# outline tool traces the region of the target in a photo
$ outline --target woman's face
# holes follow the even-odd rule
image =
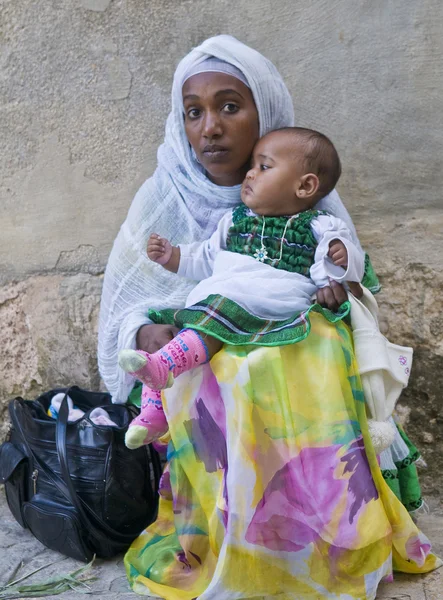
[[[199,161],[205,169],[210,180],[220,186],[233,186],[242,182],[248,169],[252,150],[259,136],[259,123],[257,109],[250,89],[235,77],[221,73],[202,73],[190,77],[183,86],[183,101],[185,116],[185,129],[187,137]]]

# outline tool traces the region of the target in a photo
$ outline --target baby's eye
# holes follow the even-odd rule
[[[186,116],[190,119],[195,119],[199,117],[200,115],[200,110],[195,108],[194,108],[187,110]]]
[[[260,170],[263,171],[268,170],[270,167],[269,166],[264,164],[260,164]]]
[[[224,105],[223,110],[223,111],[228,113],[230,114],[234,113],[238,111],[238,107],[236,104],[232,103],[228,103]]]

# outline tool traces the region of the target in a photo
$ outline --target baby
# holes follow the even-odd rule
[[[141,414],[132,422],[126,437],[127,447],[135,448],[161,437],[167,430],[167,422],[162,407],[160,390],[172,386],[175,377],[210,360],[223,344],[279,346],[299,342],[308,335],[307,317],[310,310],[322,310],[316,305],[312,306],[312,297],[317,289],[330,285],[330,280],[360,282],[364,272],[364,253],[353,243],[351,233],[343,221],[313,207],[335,187],[341,173],[340,161],[335,148],[327,137],[316,131],[293,127],[271,132],[259,140],[254,148],[251,167],[246,176],[241,189],[242,204],[231,210],[220,220],[218,228],[208,240],[175,247],[155,233],[150,236],[147,250],[149,258],[170,271],[199,282],[187,298],[186,308],[176,311],[151,311],[149,315],[156,322],[172,321],[183,328],[173,340],[153,355],[140,350],[123,350],[119,356],[119,366],[143,382]],[[347,315],[345,310],[337,314],[324,311],[325,316],[333,322]]]

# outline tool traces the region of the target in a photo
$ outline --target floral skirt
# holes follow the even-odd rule
[[[298,344],[276,347],[226,346],[208,365],[177,378],[173,387],[164,393],[164,405],[169,424],[171,440],[168,447],[168,466],[163,476],[158,519],[133,543],[124,560],[132,589],[137,593],[175,600],[233,600],[262,599],[296,600],[311,599],[374,600],[379,581],[391,578],[394,570],[412,573],[425,573],[442,564],[432,553],[429,541],[416,527],[409,514],[385,482],[368,435],[364,400],[352,347],[351,330],[342,322],[331,324],[320,315],[312,313],[310,335]]]

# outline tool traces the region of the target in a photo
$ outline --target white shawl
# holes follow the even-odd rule
[[[230,36],[220,35],[207,40],[181,60],[175,72],[172,90],[172,110],[167,119],[165,140],[158,150],[158,166],[153,176],[146,181],[137,193],[113,246],[106,270],[101,301],[98,348],[98,361],[100,373],[115,402],[125,403],[135,381],[118,367],[117,358],[119,350],[135,347],[136,333],[141,326],[150,322],[146,315],[149,308],[182,307],[194,284],[167,271],[147,258],[146,247],[148,236],[154,231],[168,238],[173,244],[204,240],[211,235],[225,211],[240,202],[240,186],[220,187],[209,181],[200,165],[196,160],[185,135],[182,98],[182,81],[189,68],[212,55],[238,67],[247,78],[258,110],[261,136],[272,130],[293,125],[294,118],[292,101],[284,82],[273,64],[257,52]],[[321,201],[319,206],[346,221],[351,230],[355,232],[352,222],[336,191]]]

